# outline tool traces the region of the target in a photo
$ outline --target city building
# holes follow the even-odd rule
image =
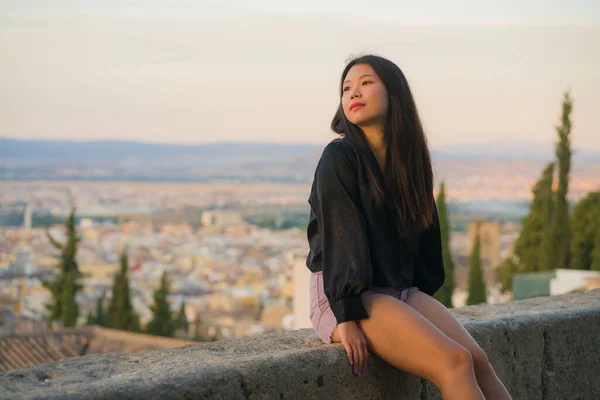
[[[501,233],[501,223],[497,220],[492,221],[475,221],[469,224],[468,231],[470,248],[468,253],[470,254],[474,246],[477,229],[476,228],[479,223],[480,245],[480,251],[481,265],[484,282],[489,289],[497,284],[495,269],[501,262],[501,250],[502,246]]]
[[[201,222],[203,226],[221,226],[238,225],[242,223],[243,221],[241,212],[234,210],[213,210],[211,211],[205,211],[202,213]]]
[[[307,253],[304,251],[299,251],[295,253],[296,257],[293,263],[292,279],[293,281],[293,311],[294,319],[293,323],[294,329],[312,328],[309,316],[310,299],[309,294],[309,280],[311,272],[306,265],[306,261]]]
[[[480,243],[480,254],[482,263],[485,267],[492,268],[499,264],[501,260],[500,256],[501,246],[501,226],[500,221],[494,219],[493,221],[473,222],[469,225],[469,242],[472,248],[475,242],[476,228],[477,224],[479,224]]]
[[[515,300],[523,299],[540,296],[547,296],[564,294],[576,291],[583,291],[590,290],[599,286],[600,276],[600,271],[596,271],[565,269],[554,269],[556,270],[516,274],[513,277],[513,296]]]

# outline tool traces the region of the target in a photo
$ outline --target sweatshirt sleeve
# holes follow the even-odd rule
[[[313,186],[314,197],[311,202],[320,230],[322,245],[322,264],[324,291],[338,323],[369,318],[360,296],[370,286],[372,279],[372,269],[364,216],[360,202],[359,189],[356,168],[352,163],[343,144],[332,142],[325,148],[317,166]]]

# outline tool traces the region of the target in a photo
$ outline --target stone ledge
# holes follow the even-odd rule
[[[151,351],[143,354],[117,353],[77,357],[0,374],[0,398],[7,399],[236,399],[304,399],[308,398],[379,399],[440,399],[439,392],[432,384],[390,366],[375,356],[370,356],[366,374],[359,377],[353,376],[342,346],[338,344],[324,345],[310,328],[298,331],[263,335],[238,339],[190,345],[173,349]],[[515,399],[600,399],[600,381],[596,375],[600,365],[600,288],[592,291],[552,297],[541,297],[498,305],[471,306],[453,311],[486,352],[496,371]]]

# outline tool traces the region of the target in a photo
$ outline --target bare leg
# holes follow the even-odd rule
[[[407,298],[406,303],[417,311],[436,326],[449,337],[468,350],[471,354],[474,364],[474,368],[478,383],[487,400],[502,400],[511,399],[510,395],[496,374],[493,368],[489,362],[485,353],[469,333],[450,311],[442,304],[434,298],[423,292],[416,291]]]
[[[363,300],[370,318],[357,321],[365,336],[369,350],[393,366],[412,374],[430,380],[440,391],[445,400],[486,400],[477,384],[470,353],[462,346],[451,339],[414,309],[393,296],[376,293],[363,294]],[[332,337],[332,342],[341,342],[336,328]]]

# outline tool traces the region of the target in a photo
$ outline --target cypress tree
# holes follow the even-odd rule
[[[79,313],[78,306],[76,300],[76,290],[75,273],[67,273],[65,276],[63,290],[61,294],[61,314],[59,318],[62,321],[63,327],[72,327],[76,326]]]
[[[571,231],[567,198],[571,156],[570,142],[572,101],[567,91],[563,97],[561,123],[556,129],[559,137],[556,146],[556,155],[558,167],[558,186],[555,194],[552,189],[554,164],[550,164],[544,169],[542,176],[536,183],[533,190],[534,196],[529,215],[522,219],[522,232],[515,245],[514,254],[505,260],[498,271],[504,291],[512,289],[512,275],[516,273],[540,271],[567,267],[571,264],[570,257],[570,251],[575,245],[570,240]]]
[[[546,218],[549,212],[548,207],[551,206],[553,197],[552,186],[554,164],[550,163],[544,169],[541,176],[534,186],[533,191],[533,200],[531,205],[529,214],[522,219],[522,230],[520,235],[515,244],[515,254],[517,257],[517,265],[516,272],[532,272],[540,270],[540,255],[544,236],[548,234],[551,221]]]
[[[151,321],[147,324],[146,331],[147,333],[160,336],[173,337],[176,327],[176,322],[170,309],[170,304],[168,298],[169,289],[166,271],[162,274],[160,286],[154,293],[154,302],[150,308],[153,314]]]
[[[595,233],[594,246],[592,253],[590,269],[594,271],[600,271],[600,211],[597,215],[596,221],[595,223],[597,228]]]
[[[442,286],[434,295],[437,300],[448,308],[453,308],[452,297],[455,285],[454,278],[454,267],[450,247],[450,231],[451,233],[447,212],[447,206],[445,196],[445,186],[444,182],[441,182],[436,204],[440,226],[442,246],[443,259],[445,274],[445,280]]]
[[[95,325],[104,326],[104,319],[103,304],[102,306],[103,301],[103,297],[101,298],[97,298],[96,304],[96,308],[95,313],[90,311],[87,316],[86,325]]]
[[[600,247],[600,243],[597,239],[600,228],[599,220],[600,222],[600,192],[590,192],[574,206],[570,221],[571,236],[570,251],[570,263],[569,267],[573,269],[588,270],[592,269],[593,252]]]
[[[264,310],[265,306],[263,297],[261,296],[258,301],[258,309],[257,311],[259,320],[262,316],[262,314]]]
[[[120,270],[115,274],[112,292],[112,296],[106,319],[106,326],[111,328],[138,332],[140,329],[139,322],[139,318],[133,309],[131,301],[130,290],[128,275],[128,261],[127,250],[125,247],[120,256]]]
[[[554,194],[551,186],[540,189],[546,192],[539,196],[540,211],[542,225],[541,238],[539,248],[535,248],[529,249],[529,251],[538,253],[537,262],[537,267],[534,271],[548,271],[557,268],[556,261],[554,258],[555,249],[553,248],[554,244],[552,231],[551,230],[553,218],[553,213],[555,208],[554,199]],[[549,171],[547,179],[553,179],[553,173]]]
[[[104,315],[103,304],[104,296],[97,298],[96,311],[95,317],[94,320],[94,324],[101,326],[105,326],[105,319]]]
[[[547,216],[552,213],[553,203],[553,196],[552,187],[554,167],[554,163],[548,163],[544,169],[540,177],[532,189],[533,198],[528,215],[521,219],[522,230],[514,246],[513,254],[504,260],[497,270],[497,275],[503,290],[512,290],[512,278],[514,274],[539,271],[549,266],[552,259],[543,253],[548,245],[552,243],[550,229],[552,222]]]
[[[95,323],[95,318],[94,314],[90,311],[87,315],[86,324],[84,325],[94,325]]]
[[[501,286],[501,291],[512,291],[512,278],[515,273],[517,273],[518,263],[515,255],[513,254],[502,261],[502,262],[496,271],[496,277],[499,282]]]
[[[567,197],[568,189],[571,155],[570,137],[571,127],[570,115],[572,110],[572,101],[568,92],[566,92],[563,99],[561,121],[560,125],[556,127],[559,139],[556,148],[556,155],[558,166],[558,187],[556,192],[551,231],[552,239],[552,245],[548,247],[552,250],[551,256],[557,268],[566,268],[569,264],[569,238],[570,234],[569,225],[569,213]]]
[[[186,302],[182,301],[179,312],[177,318],[177,329],[181,329],[185,332],[187,337],[189,328],[189,324],[185,313],[185,303]]]
[[[50,242],[56,249],[60,250],[60,259],[56,266],[57,272],[54,280],[50,281],[42,281],[43,286],[50,290],[51,298],[50,303],[46,304],[46,308],[49,313],[49,318],[48,323],[50,327],[53,321],[59,320],[64,327],[75,326],[79,312],[76,301],[76,296],[82,287],[77,282],[82,276],[77,264],[76,257],[77,246],[81,239],[78,236],[75,221],[75,208],[73,208],[70,213],[66,221],[66,239],[65,243],[59,243],[47,232],[47,237]]]
[[[480,246],[480,227],[478,222],[476,229],[475,240],[470,258],[469,277],[469,288],[467,301],[467,305],[470,305],[483,303],[487,303],[486,288],[484,283],[481,269]]]

